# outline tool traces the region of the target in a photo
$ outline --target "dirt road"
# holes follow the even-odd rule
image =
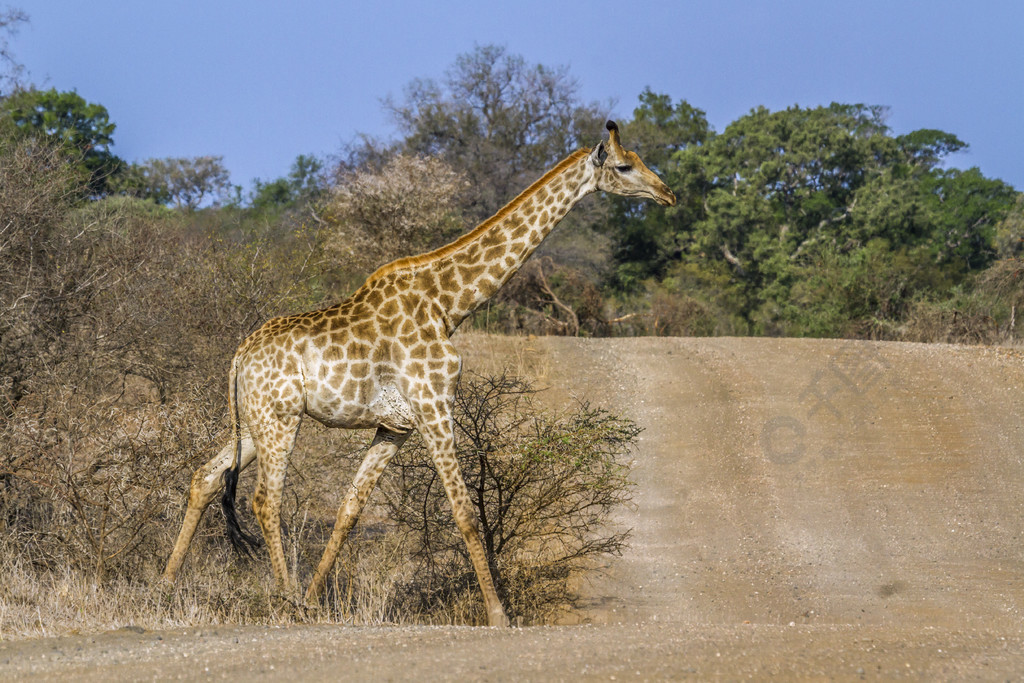
[[[1024,671],[1024,352],[1010,349],[779,339],[510,339],[465,335],[458,339],[470,370],[508,366],[536,377],[552,404],[575,396],[629,415],[645,428],[636,458],[637,504],[621,521],[634,529],[632,549],[585,588],[590,604],[574,625],[529,629],[295,627],[274,629],[224,628],[155,633],[130,631],[57,639],[0,643],[0,679],[37,677],[94,680],[154,678],[435,679],[563,679],[809,678],[1020,679]]]

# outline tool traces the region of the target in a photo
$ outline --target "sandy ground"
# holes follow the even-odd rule
[[[461,335],[467,370],[503,367],[534,376],[553,405],[577,397],[628,415],[645,428],[636,457],[637,505],[620,520],[634,530],[632,548],[584,588],[589,604],[569,625],[514,629],[454,628],[246,627],[147,632],[137,629],[97,635],[0,643],[0,679],[232,679],[357,680],[806,679],[1024,680],[1024,372],[1024,352],[1012,349],[811,340],[745,339],[514,339]]]

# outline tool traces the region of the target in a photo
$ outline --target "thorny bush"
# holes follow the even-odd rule
[[[526,623],[543,623],[576,604],[575,586],[581,572],[624,550],[630,532],[613,526],[614,512],[631,501],[628,459],[640,430],[635,423],[584,403],[564,414],[554,414],[539,408],[535,390],[526,380],[506,374],[464,377],[455,401],[456,445],[461,470],[480,520],[481,537],[496,570],[499,592],[511,613]],[[422,444],[417,442],[399,453],[385,486],[387,515],[397,523],[411,549],[412,574],[401,597],[406,610],[443,619],[460,603],[473,621],[485,624],[484,611],[464,543],[452,519],[441,481]]]

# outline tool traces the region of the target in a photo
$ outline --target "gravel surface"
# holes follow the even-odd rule
[[[505,366],[534,377],[553,406],[576,397],[627,415],[645,428],[636,457],[637,505],[619,520],[634,531],[632,548],[584,587],[588,607],[561,626],[514,629],[407,627],[225,627],[155,632],[134,628],[88,636],[0,642],[0,679],[136,680],[141,679],[452,680],[690,679],[813,679],[1020,680],[1024,673],[1024,360],[1017,349],[790,339],[509,339],[459,335],[468,370],[488,371]]]

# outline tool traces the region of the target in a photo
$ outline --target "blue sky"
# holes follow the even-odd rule
[[[606,2],[602,0],[519,0],[513,3],[464,2],[453,0],[360,2],[297,0],[290,2],[191,0],[162,1],[0,0],[28,12],[31,20],[9,44],[37,86],[71,90],[106,107],[116,125],[114,152],[127,160],[211,154],[223,156],[235,183],[248,187],[255,176],[268,180],[285,174],[297,154],[331,155],[362,132],[386,138],[395,132],[380,101],[418,77],[441,78],[456,56],[482,44],[497,43],[532,63],[568,67],[584,100],[609,103],[609,115],[628,118],[644,86],[704,109],[717,131],[754,107],[816,106],[834,101],[891,106],[888,122],[896,134],[932,127],[956,134],[971,147],[950,160],[951,167],[972,167],[1024,190],[1024,3],[1018,0],[826,1]]]

